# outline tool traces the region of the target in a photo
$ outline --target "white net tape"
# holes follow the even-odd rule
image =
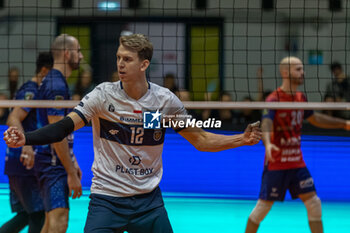
[[[350,110],[350,103],[346,102],[323,103],[317,102],[309,102],[305,103],[297,102],[232,102],[210,101],[184,101],[183,104],[188,109],[298,109],[321,110]],[[26,107],[37,108],[73,108],[80,103],[78,101],[61,101],[39,100],[34,100],[30,101],[26,100],[0,100],[0,108]]]

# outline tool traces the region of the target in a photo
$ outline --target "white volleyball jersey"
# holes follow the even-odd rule
[[[112,83],[108,82],[98,85],[93,91],[86,95],[74,110],[82,117],[85,122],[92,121],[94,151],[95,157],[92,167],[92,171],[94,176],[92,180],[91,193],[95,193],[119,197],[129,196],[151,192],[157,187],[162,177],[163,172],[162,163],[162,156],[165,128],[152,129],[144,128],[144,113],[149,114],[151,112],[159,114],[150,115],[148,122],[159,123],[163,115],[186,115],[186,111],[180,100],[169,90],[150,82],[147,93],[137,101],[128,96],[123,89],[122,83],[120,81]]]

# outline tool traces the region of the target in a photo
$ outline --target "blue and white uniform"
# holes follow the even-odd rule
[[[53,209],[60,208],[69,208],[68,195],[67,174],[52,145],[45,145],[41,146],[38,146],[36,150],[36,158],[34,168],[40,182],[40,187],[44,200],[45,211],[47,212]],[[61,72],[53,68],[43,80],[39,88],[38,99],[47,100],[70,100],[69,89],[65,78]],[[38,129],[48,124],[49,125],[48,116],[66,116],[71,110],[64,108],[59,109],[57,108],[41,108],[37,110]],[[71,135],[67,137],[72,156],[73,136]]]
[[[43,204],[42,199],[40,196],[38,181],[35,176],[33,169],[27,170],[20,161],[20,156],[23,148],[7,148],[6,152],[4,173],[9,176],[10,192],[10,199],[12,211],[17,212],[26,211],[27,213],[31,213],[43,210]],[[24,83],[17,92],[15,98],[17,100],[32,100],[37,97],[38,87],[37,82],[29,81]],[[22,121],[22,125],[25,132],[36,130],[36,113],[35,109],[27,108],[21,108],[28,113],[27,117]]]
[[[91,120],[93,131],[93,139],[95,159],[92,167],[93,175],[91,190],[91,199],[88,217],[84,232],[106,232],[101,229],[133,230],[136,226],[129,217],[138,214],[144,214],[146,220],[137,232],[172,232],[158,185],[161,180],[163,172],[162,161],[162,156],[165,128],[153,129],[144,129],[143,124],[143,112],[159,112],[162,117],[168,115],[186,115],[186,111],[180,100],[171,92],[167,89],[151,83],[145,95],[136,101],[127,95],[123,88],[122,81],[111,83],[102,83],[86,96],[74,110],[86,123]],[[157,223],[148,227],[147,223],[152,222],[156,216],[160,216]],[[112,209],[105,209],[109,202]],[[153,208],[155,211],[147,215]]]

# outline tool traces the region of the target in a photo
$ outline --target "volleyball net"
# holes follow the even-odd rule
[[[349,27],[348,20],[349,4],[345,1],[314,1],[236,0],[232,1],[218,0],[104,0],[49,0],[5,0],[0,3],[0,80],[0,92],[3,100],[10,97],[17,88],[35,74],[35,61],[39,52],[48,51],[54,38],[61,33],[67,33],[78,38],[84,58],[78,70],[73,72],[67,81],[73,97],[78,100],[92,87],[102,82],[117,80],[116,65],[116,53],[120,36],[132,33],[142,33],[149,37],[154,46],[154,55],[147,76],[150,81],[167,87],[178,95],[188,109],[231,109],[238,111],[245,109],[286,108],[318,110],[349,118],[350,84],[338,82],[339,69],[332,72],[331,65],[336,65],[346,77],[349,64]],[[279,87],[281,82],[279,63],[285,56],[297,56],[304,62],[305,82],[300,88],[308,98],[309,103],[263,103],[267,94]],[[68,107],[74,106],[79,102],[55,103],[31,103],[0,100],[0,107],[11,107],[21,104],[33,107],[53,106]],[[17,84],[9,82],[11,76],[18,77]],[[334,114],[335,109],[342,114]]]

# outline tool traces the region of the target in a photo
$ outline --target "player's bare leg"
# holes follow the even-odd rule
[[[46,211],[45,213],[45,219],[44,224],[42,228],[40,233],[48,233],[48,229],[49,223],[48,213]]]
[[[312,233],[323,233],[323,225],[321,217],[322,217],[321,204],[320,200],[317,195],[316,192],[308,192],[310,193],[300,194],[299,197],[304,203],[307,209],[309,222],[310,229]]]
[[[246,228],[245,233],[256,233],[259,227],[260,222],[264,219],[270,210],[274,202],[272,201],[268,201],[259,199],[255,207],[249,216]]]
[[[245,233],[256,233],[258,229],[259,225],[259,224],[254,223],[249,217],[248,220],[246,228]]]
[[[57,208],[48,212],[48,233],[65,233],[68,227],[68,219],[69,209],[67,208]]]

